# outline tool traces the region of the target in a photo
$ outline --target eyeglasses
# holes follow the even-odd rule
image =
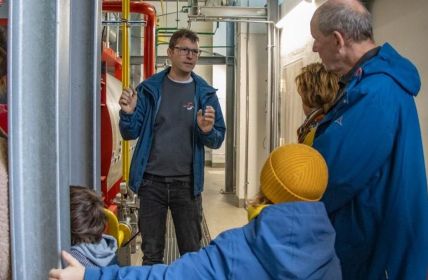
[[[176,49],[177,49],[180,55],[184,56],[187,55],[192,54],[194,56],[199,56],[201,54],[201,50],[197,49],[192,49],[185,47],[177,47],[177,46],[173,48]]]

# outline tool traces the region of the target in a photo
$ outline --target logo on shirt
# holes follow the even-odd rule
[[[193,102],[188,102],[184,104],[183,103],[183,108],[184,108],[189,111],[193,109],[194,107]]]
[[[343,116],[341,116],[334,121],[334,122],[341,126],[343,126],[342,119],[343,121]]]

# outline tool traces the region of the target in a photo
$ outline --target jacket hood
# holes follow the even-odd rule
[[[369,61],[363,66],[363,70],[365,75],[370,75],[374,74],[383,73],[389,76],[407,92],[415,97],[417,95],[420,89],[421,85],[420,77],[416,68],[410,61],[402,56],[389,44],[385,43],[380,49],[378,55]]]
[[[325,279],[326,275],[336,275],[340,280],[339,262],[334,250],[335,232],[329,220],[323,202],[287,202],[289,203],[276,204],[265,208],[259,216],[243,230],[249,245],[260,262],[271,275],[273,279]]]
[[[89,260],[97,266],[102,267],[109,265],[112,261],[114,259],[117,248],[117,243],[115,238],[111,236],[103,234],[103,237],[99,243],[92,244],[88,243],[82,243],[75,245],[70,249],[78,251],[81,253]]]

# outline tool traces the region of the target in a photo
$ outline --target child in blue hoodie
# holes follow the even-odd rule
[[[85,267],[104,267],[112,264],[116,264],[116,257],[117,243],[115,238],[109,235],[103,234],[105,229],[107,220],[104,211],[104,206],[102,201],[96,193],[88,188],[75,186],[71,186],[70,191],[71,243],[70,254],[76,259]]]
[[[290,144],[278,148],[271,153],[263,167],[260,178],[261,186],[261,196],[249,206],[250,222],[243,227],[226,231],[221,234],[206,247],[197,252],[187,253],[170,265],[159,264],[151,266],[127,267],[110,266],[101,268],[86,268],[64,251],[63,258],[70,265],[64,269],[52,269],[49,274],[49,279],[73,280],[90,279],[211,279],[325,279],[333,280],[342,278],[339,261],[334,250],[335,232],[330,223],[323,203],[318,201],[324,193],[328,179],[327,166],[322,156],[315,149],[303,144]]]

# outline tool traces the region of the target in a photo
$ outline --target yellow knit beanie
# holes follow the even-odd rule
[[[309,146],[302,144],[287,144],[276,149],[270,154],[263,167],[260,178],[261,184],[261,191],[268,199],[274,203],[279,203],[293,201],[318,201],[322,196],[326,188],[328,180],[328,169],[325,160],[319,152]]]

